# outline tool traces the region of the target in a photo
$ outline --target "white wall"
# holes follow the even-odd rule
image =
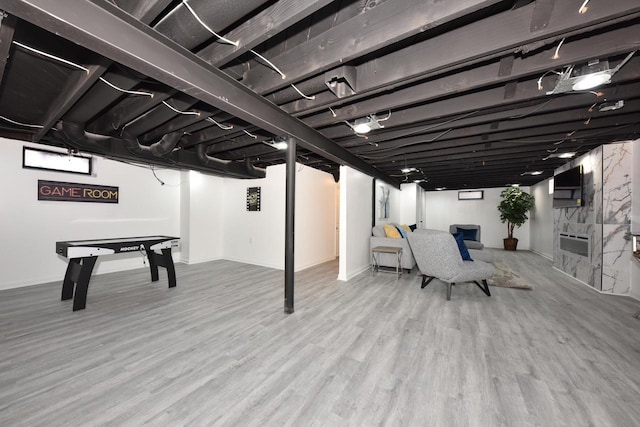
[[[458,190],[427,192],[425,196],[425,228],[448,231],[451,224],[479,224],[481,228],[481,240],[484,245],[491,248],[503,248],[503,239],[507,237],[507,225],[500,222],[500,216],[497,207],[500,201],[500,194],[503,188],[489,188],[484,190],[484,200],[458,200]],[[523,226],[514,230],[514,237],[519,239],[518,250],[530,250],[530,221],[527,221]],[[522,187],[523,191],[530,192],[529,187]]]
[[[196,171],[181,171],[181,230],[180,234],[181,240],[181,261],[188,264],[192,264],[220,259],[223,255],[222,239],[223,227],[222,219],[223,183],[223,178],[203,174]]]
[[[336,236],[336,184],[332,175],[309,167],[298,165],[296,183],[295,230],[295,271],[301,270],[335,258]]]
[[[267,167],[267,178],[250,180],[224,179],[222,207],[222,243],[224,258],[226,259],[284,270],[286,164]],[[295,271],[335,258],[335,185],[332,175],[298,164],[296,178],[295,236]],[[261,187],[261,212],[246,211],[246,191],[248,187]]]
[[[553,216],[553,195],[549,190],[549,186],[553,179],[547,179],[537,184],[531,186],[531,193],[535,198],[535,206],[530,213],[530,244],[531,250],[549,259],[553,260],[554,219]]]
[[[340,251],[338,280],[346,281],[369,268],[369,244],[371,233],[371,225],[372,209],[371,205],[372,191],[372,178],[348,167],[340,166]]]
[[[403,224],[410,225],[418,223],[417,212],[418,193],[419,187],[414,183],[407,183],[405,184],[401,184],[401,190],[400,194],[401,202],[401,210],[399,224]]]
[[[37,147],[41,146],[0,138],[0,191],[5,199],[0,204],[0,260],[1,266],[0,289],[16,287],[48,282],[62,282],[68,261],[55,253],[55,242],[59,241],[155,235],[180,235],[180,173],[169,170],[156,170],[157,175],[167,184],[162,186],[154,177],[149,169],[136,167],[101,158],[94,158],[94,176],[90,176],[26,169],[22,168],[22,145]],[[119,186],[119,204],[41,201],[37,200],[37,179],[115,186]],[[138,254],[99,257],[93,274],[143,267],[142,256]],[[174,259],[180,259],[177,252]]]

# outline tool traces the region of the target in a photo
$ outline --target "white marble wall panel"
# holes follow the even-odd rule
[[[633,157],[631,141],[626,143],[610,144],[603,147],[603,223],[602,246],[603,250],[602,261],[602,292],[630,295],[630,258],[632,253],[630,228],[631,218],[631,194]]]
[[[587,189],[587,193],[592,200],[587,199],[587,202],[592,206],[594,223],[598,224],[602,224],[603,214],[603,147],[601,146],[591,151],[589,158],[589,162],[585,162],[583,165],[587,176],[589,180],[589,187],[585,186]],[[589,171],[586,170],[588,166]]]
[[[554,235],[554,266],[559,269],[577,279],[599,290],[600,290],[602,285],[601,244],[602,226],[598,224],[585,224],[565,222],[561,223],[556,222],[557,226]],[[560,250],[559,237],[559,233],[567,233],[577,235],[589,236],[591,244],[591,257],[589,258],[567,253]]]
[[[603,217],[602,224],[630,224],[631,218],[631,197],[632,155],[632,148],[631,143],[621,143],[604,146],[603,153]]]
[[[601,277],[602,269],[601,261],[602,249],[602,225],[597,219],[602,217],[602,148],[598,147],[586,155],[580,157],[557,169],[556,173],[562,172],[578,165],[583,165],[583,190],[584,206],[567,208],[554,209],[554,266],[581,281],[600,290],[602,285]],[[586,235],[590,237],[590,244],[591,258],[587,259],[576,255],[570,255],[560,251],[559,246],[559,234],[562,232],[573,234]]]
[[[554,265],[563,271],[605,293],[630,294],[630,269],[631,243],[630,239],[632,167],[633,167],[632,142],[603,145],[557,170],[557,172],[566,170],[579,164],[583,164],[583,196],[585,200],[585,206],[577,208],[563,208],[554,210]],[[560,232],[587,235],[591,238],[591,259],[563,253],[559,248],[559,236]]]
[[[630,224],[603,224],[603,250],[602,273],[602,292],[628,295],[630,292],[630,263],[632,255],[630,231]]]

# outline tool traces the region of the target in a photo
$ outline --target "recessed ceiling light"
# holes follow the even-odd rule
[[[365,121],[367,122],[356,123],[353,128],[354,132],[361,134],[365,134],[371,131],[373,129],[372,128],[369,121]]]
[[[578,153],[572,152],[564,152],[566,153],[561,153],[557,155],[557,157],[562,159],[573,158]]]
[[[521,174],[521,176],[528,175],[540,175],[544,172],[542,171],[526,171]]]
[[[596,87],[603,84],[609,83],[611,79],[612,75],[607,71],[603,72],[581,76],[575,81],[572,87],[573,91],[579,91],[588,90]]]
[[[407,173],[414,172],[418,171],[418,169],[414,167],[406,167],[402,169],[401,168],[401,172],[406,174]]]
[[[561,72],[552,71],[559,75],[553,90],[545,92],[548,95],[576,91],[582,91],[589,90],[597,86],[604,84],[609,83],[618,70],[629,61],[636,51],[632,51],[614,68],[610,68],[609,63],[607,59],[594,59],[585,64],[571,65]]]
[[[373,114],[367,116],[362,118],[356,119],[353,124],[347,121],[344,122],[349,125],[356,134],[366,134],[373,130],[384,128],[384,127],[380,122],[388,120],[391,116],[391,112],[389,110],[389,114],[385,117],[381,118]]]
[[[280,150],[286,150],[288,146],[287,142],[281,141],[273,143],[273,147]]]
[[[447,188],[445,187],[436,187],[435,190],[440,191],[444,190]]]

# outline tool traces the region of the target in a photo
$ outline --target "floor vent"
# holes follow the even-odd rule
[[[564,233],[560,233],[560,251],[576,256],[575,255],[591,260],[591,252],[590,237],[587,235],[581,235]]]

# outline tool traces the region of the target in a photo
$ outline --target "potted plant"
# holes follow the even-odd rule
[[[497,208],[500,213],[500,218],[502,223],[507,223],[508,237],[504,239],[504,250],[516,250],[518,239],[513,237],[514,228],[519,227],[528,220],[527,212],[535,206],[535,200],[533,196],[523,191],[518,187],[510,187],[502,191],[500,195],[502,199]]]

